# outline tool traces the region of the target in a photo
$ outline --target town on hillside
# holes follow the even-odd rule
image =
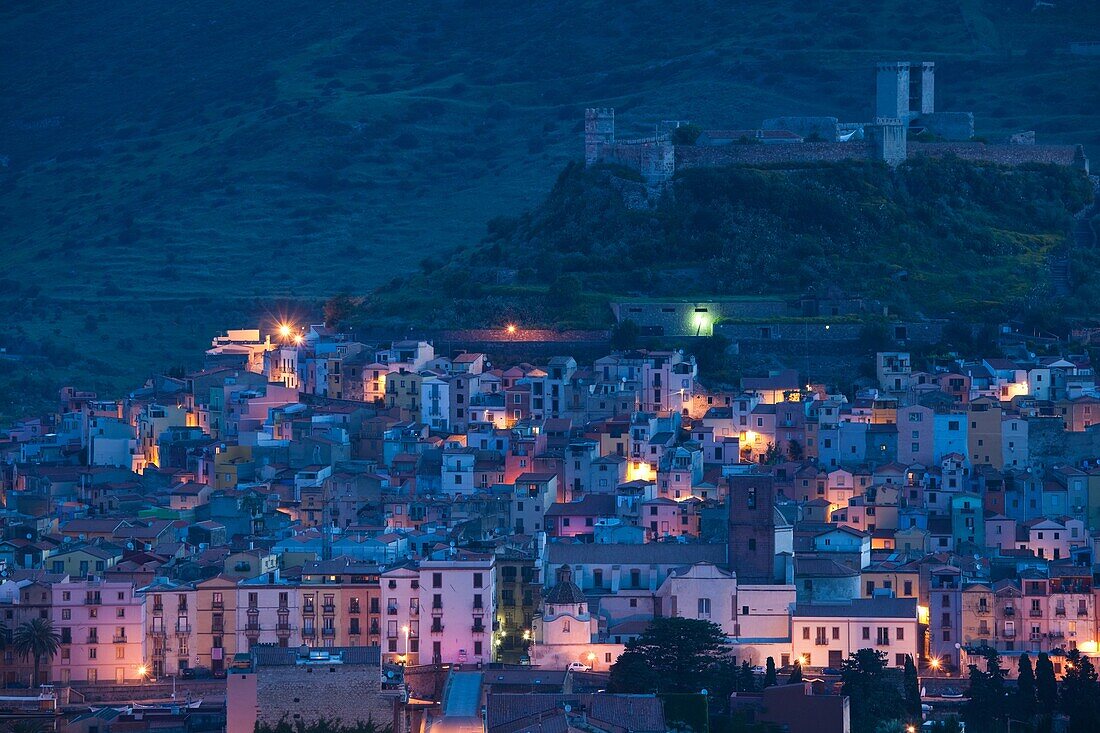
[[[280,323],[265,329],[231,330],[213,339],[200,371],[158,376],[122,397],[63,387],[56,411],[0,430],[0,622],[3,628],[0,713],[34,717],[56,730],[274,730],[288,721],[359,721],[370,730],[601,731],[707,730],[708,720],[752,730],[858,732],[893,722],[903,730],[957,730],[977,716],[1003,720],[1005,695],[1036,721],[1082,721],[1072,690],[1100,641],[1094,546],[1100,523],[1100,391],[1089,357],[1069,352],[916,363],[905,351],[879,352],[847,393],[789,369],[743,377],[736,388],[717,388],[702,380],[695,356],[682,350],[621,350],[584,362],[567,355],[498,364],[485,352],[437,349],[431,340],[362,341],[333,327]],[[1051,684],[1063,703],[1041,706]]]

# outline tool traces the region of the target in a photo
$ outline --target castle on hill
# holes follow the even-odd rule
[[[614,108],[590,108],[585,111],[585,164],[612,163],[638,170],[650,191],[663,189],[679,169],[732,165],[774,165],[851,160],[881,160],[894,167],[911,157],[953,155],[963,159],[1009,165],[1044,163],[1078,167],[1088,174],[1089,163],[1081,145],[1035,144],[1033,132],[1021,133],[1003,143],[991,144],[974,140],[974,117],[972,112],[936,112],[934,62],[878,62],[874,117],[868,122],[842,122],[834,117],[780,117],[764,120],[759,130],[703,130],[691,145],[675,139],[674,130],[688,124],[684,121],[661,121],[652,137],[617,140]]]

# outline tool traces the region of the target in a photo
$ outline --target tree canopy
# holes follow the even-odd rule
[[[672,617],[656,619],[642,635],[627,643],[625,651],[611,668],[609,690],[616,692],[630,693],[669,692],[697,692],[705,688],[713,695],[728,694],[732,685],[732,665],[725,646],[725,636],[720,626],[709,621]]]

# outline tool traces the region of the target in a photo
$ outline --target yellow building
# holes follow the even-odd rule
[[[385,398],[387,407],[400,409],[400,419],[404,421],[421,422],[421,408],[420,401],[421,383],[423,378],[420,374],[401,369],[387,375],[385,379]]]

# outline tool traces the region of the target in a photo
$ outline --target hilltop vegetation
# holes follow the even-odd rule
[[[384,288],[367,304],[370,314],[421,319],[444,326],[481,317],[489,326],[514,317],[532,324],[606,320],[610,312],[600,305],[610,296],[699,297],[790,294],[836,290],[879,299],[902,316],[946,316],[955,312],[974,320],[1004,318],[1050,302],[1048,257],[1064,243],[1072,216],[1091,199],[1091,187],[1080,172],[1051,165],[1012,169],[948,160],[915,159],[893,172],[884,165],[853,162],[810,166],[790,172],[736,167],[680,171],[670,191],[650,210],[632,210],[624,203],[622,170],[569,165],[543,204],[518,217],[493,219],[482,245],[456,255],[439,270],[425,262],[426,272],[393,289]],[[1082,311],[1097,301],[1097,284],[1085,278],[1069,303]]]
[[[87,381],[94,371],[104,391],[124,389],[158,366],[192,356],[193,338],[177,317],[201,303],[195,330],[214,330],[258,317],[272,297],[318,301],[340,291],[358,295],[416,267],[420,259],[477,242],[490,219],[536,206],[567,162],[579,158],[581,110],[587,105],[616,106],[623,135],[647,131],[659,119],[689,118],[705,126],[742,127],[779,114],[832,114],[851,120],[870,116],[875,59],[915,58],[936,60],[939,108],[974,111],[983,136],[1035,128],[1041,140],[1085,143],[1096,160],[1100,138],[1100,76],[1096,59],[1068,56],[1067,44],[1100,25],[1100,5],[1090,0],[1057,0],[1054,7],[1034,10],[1032,0],[895,0],[844,6],[825,0],[634,2],[629,13],[607,0],[462,1],[449,3],[340,0],[312,7],[285,0],[254,2],[131,0],[94,4],[41,0],[0,5],[0,279],[0,347],[23,354],[25,337],[75,357],[0,364],[0,415],[32,409],[22,385]],[[99,326],[92,338],[83,326],[87,316]],[[113,367],[91,371],[89,358]]]

